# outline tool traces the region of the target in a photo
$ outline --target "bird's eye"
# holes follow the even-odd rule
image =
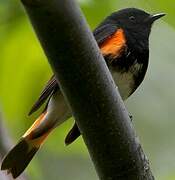
[[[129,19],[133,22],[136,20],[134,16],[130,16]]]

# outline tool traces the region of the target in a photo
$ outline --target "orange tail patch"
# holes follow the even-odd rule
[[[34,129],[38,127],[44,118],[46,114],[46,112],[45,112],[41,114],[32,125],[25,133],[23,136],[24,137],[29,136]]]
[[[38,129],[38,127],[44,119],[46,114],[46,112],[44,112],[44,113],[40,115],[37,119],[32,125],[26,132],[23,136],[23,138],[25,138],[29,140],[32,145],[38,148],[39,147],[44,143],[44,141],[50,133],[51,131],[52,130],[48,130],[48,131],[44,133],[40,136],[36,138],[33,138],[33,133],[32,133],[37,127]]]
[[[51,131],[52,129],[49,130],[39,136],[35,138],[32,138],[33,130],[34,130],[39,127],[40,123],[44,120],[46,113],[44,113],[40,115],[40,116],[27,131],[23,136],[19,142],[15,145],[5,157],[3,161],[1,166],[1,170],[7,170],[7,172],[12,174],[13,178],[15,178],[19,176],[25,169],[28,165],[47,137]]]

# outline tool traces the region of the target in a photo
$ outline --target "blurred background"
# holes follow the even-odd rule
[[[136,92],[126,103],[129,111],[133,116],[133,122],[141,142],[146,153],[149,158],[154,175],[159,180],[175,180],[175,122],[174,118],[175,110],[175,52],[174,48],[175,42],[175,1],[169,0],[79,0],[79,2],[88,22],[92,29],[107,15],[116,10],[127,7],[138,7],[153,13],[160,12],[164,12],[168,15],[154,25],[150,39],[150,59],[149,68],[144,82]],[[28,118],[27,114],[34,101],[35,101],[44,85],[47,81],[52,73],[42,50],[21,4],[19,0],[0,0],[0,105],[1,121],[2,119],[14,144],[24,132],[32,123],[38,113],[37,113]],[[48,139],[46,143],[30,164],[26,172],[28,180],[53,180],[60,179],[69,180],[73,179],[78,180],[94,180],[98,179],[82,138],[66,148],[64,144],[64,137],[72,124],[72,120],[69,121],[56,130]]]

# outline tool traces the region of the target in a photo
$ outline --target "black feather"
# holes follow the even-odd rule
[[[102,43],[113,34],[118,30],[116,29],[118,29],[116,25],[112,24],[105,24],[101,26],[99,26],[99,27],[95,29],[93,33],[96,40],[99,46],[101,43]]]
[[[42,92],[41,93],[41,94],[38,99],[32,107],[28,115],[30,115],[39,109],[44,102],[51,96],[53,92],[57,90],[59,88],[58,84],[54,75],[53,75],[46,85]]]
[[[78,138],[81,134],[79,129],[76,123],[75,123],[72,128],[67,135],[65,139],[65,144],[68,145],[70,144]]]
[[[10,151],[4,159],[1,166],[1,170],[7,170],[9,174],[10,173],[12,174],[13,178],[17,178],[24,170],[32,159],[35,154],[38,150],[38,148],[34,147],[30,147],[28,143],[27,143],[25,139],[21,139],[17,145]]]

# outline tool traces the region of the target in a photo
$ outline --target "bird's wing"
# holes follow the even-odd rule
[[[117,31],[118,27],[116,25],[108,24],[103,24],[105,25],[101,25],[96,28],[93,32],[93,34],[99,46],[112,35]]]
[[[113,50],[113,48],[108,46],[113,46],[112,45],[112,44],[110,45],[111,41],[109,41],[118,30],[118,27],[115,25],[103,24],[105,25],[101,25],[94,30],[93,34],[98,44],[101,49],[103,55],[105,56],[108,50]],[[46,85],[41,94],[35,103],[32,107],[29,113],[29,115],[30,115],[39,109],[41,106],[55,91],[59,89],[59,86],[54,75],[53,75]]]
[[[29,113],[29,115],[30,115],[39,109],[44,102],[57,90],[59,89],[59,88],[58,84],[54,75],[53,75],[47,83],[43,90],[42,91],[39,97],[32,107]]]
[[[121,57],[125,51],[126,49],[126,40],[124,30],[121,28],[119,28],[115,25],[109,24],[111,25],[108,24],[101,26],[94,31],[94,35],[98,44],[102,54],[104,57],[108,57],[109,58],[105,58],[107,64],[113,64],[110,62],[117,61],[118,57]]]

